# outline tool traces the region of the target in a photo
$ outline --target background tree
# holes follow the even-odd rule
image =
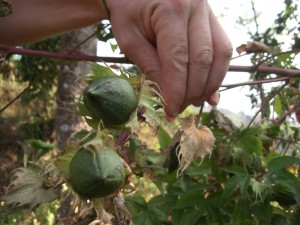
[[[82,118],[74,114],[75,106],[71,107],[71,103],[74,103],[76,98],[81,94],[82,87],[80,87],[80,82],[77,81],[81,76],[87,74],[91,68],[87,62],[81,61],[73,61],[61,64],[60,71],[58,78],[57,95],[56,94],[57,101],[57,105],[55,119],[55,127],[57,143],[58,148],[62,150],[64,146],[68,141],[74,131],[79,130],[86,127],[85,123]],[[62,40],[62,49],[71,54],[73,53],[91,55],[96,55],[97,46],[96,39],[94,32],[94,27],[90,27],[78,30],[69,32],[63,35]]]

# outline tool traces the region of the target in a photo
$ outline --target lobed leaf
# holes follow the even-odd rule
[[[6,194],[3,199],[8,205],[17,206],[17,207],[28,206],[31,208],[34,208],[42,204],[54,201],[58,197],[54,190],[52,183],[47,180],[44,173],[45,171],[41,168],[37,166],[33,165],[29,165],[28,167],[24,168],[20,168],[15,171],[14,178],[11,183],[9,191]]]
[[[255,153],[258,155],[262,154],[263,146],[262,140],[257,136],[261,134],[261,129],[259,128],[246,128],[248,129],[244,129],[240,134],[238,141],[239,146],[245,151],[249,154]]]
[[[140,122],[145,122],[149,124],[153,129],[157,130],[162,120],[165,116],[162,103],[162,98],[158,92],[154,89],[158,86],[155,83],[144,79],[146,78],[142,77],[140,82],[139,99],[138,106],[135,112],[133,112],[126,126],[130,129],[135,133],[138,133],[139,127]]]
[[[300,159],[298,157],[290,156],[277,156],[273,158],[269,161],[267,167],[270,173],[272,173],[278,170],[285,169],[295,164],[298,164],[300,161]]]

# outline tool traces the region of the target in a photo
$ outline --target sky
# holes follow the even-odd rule
[[[211,0],[209,2],[213,11],[218,18],[220,23],[227,33],[232,43],[234,51],[233,53],[233,57],[238,56],[238,54],[235,50],[237,47],[250,41],[247,30],[255,30],[255,26],[242,27],[237,24],[238,17],[247,18],[253,18],[253,12],[250,0],[244,1],[228,0],[224,1],[218,0]],[[235,88],[221,93],[221,98],[218,107],[228,109],[233,112],[236,113],[242,112],[248,115],[254,115],[256,111],[252,109],[250,98],[245,96],[250,93],[248,85],[243,87]],[[284,6],[283,0],[256,0],[254,2],[258,17],[259,30],[263,31],[272,25],[277,15]],[[222,84],[232,84],[249,81],[249,73],[235,72],[228,72]],[[242,57],[240,58],[230,61],[232,65],[251,65],[248,57]]]
[[[238,54],[235,50],[237,47],[250,41],[249,36],[247,33],[247,29],[252,30],[256,27],[252,25],[245,27],[240,26],[236,23],[239,17],[246,18],[253,18],[253,12],[251,8],[251,0],[245,0],[240,1],[232,0],[208,0],[209,4],[214,12],[223,28],[224,28],[230,39],[234,50],[233,57],[238,56]],[[246,97],[249,92],[249,87],[245,86],[221,92],[221,96],[218,108],[222,108],[227,109],[235,113],[239,113],[241,112],[247,115],[254,115],[256,111],[252,109],[250,98]],[[259,30],[262,31],[271,26],[277,15],[284,7],[283,0],[253,0],[258,15]],[[232,84],[249,81],[249,73],[235,72],[228,72],[222,84]],[[98,42],[98,54],[102,56],[121,56],[112,52],[110,46],[105,43]],[[248,57],[241,57],[231,61],[231,65],[251,65]]]

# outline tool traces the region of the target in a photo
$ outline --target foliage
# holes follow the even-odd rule
[[[22,100],[26,102],[30,102],[33,98],[45,99],[49,99],[56,83],[56,78],[59,71],[59,65],[56,59],[50,58],[23,55],[20,60],[16,61],[16,65],[15,72],[16,77],[19,82],[29,82],[31,86],[29,90],[22,96]],[[39,50],[50,51],[55,52],[60,50],[60,37],[55,37],[39,42],[23,46],[29,49],[34,49]]]
[[[8,0],[0,0],[0,17],[4,17],[10,15],[12,12],[12,5],[10,1]]]
[[[239,46],[247,53],[252,53],[251,58],[252,65],[260,66],[258,65],[274,66],[280,68],[295,68],[297,65],[296,59],[299,59],[299,28],[299,15],[297,12],[299,5],[296,1],[286,0],[285,2],[285,9],[278,14],[273,26],[261,32],[258,28],[259,19],[253,3],[253,12],[254,16],[251,22],[256,24],[256,31],[248,31],[249,35],[254,42],[249,44],[248,46]],[[280,85],[266,89],[263,84],[259,85],[251,86],[249,95],[253,105],[253,107],[259,107],[261,111],[261,119],[268,119],[276,114],[280,117],[294,105],[298,104],[299,94],[299,78],[295,77],[295,79],[290,79],[286,82],[282,82]],[[260,73],[255,72],[251,74],[251,80],[258,80],[282,78],[282,76],[276,74]],[[239,23],[244,24],[243,20]],[[288,42],[290,46],[287,45]]]

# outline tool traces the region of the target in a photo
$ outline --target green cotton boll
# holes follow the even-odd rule
[[[72,187],[76,193],[83,197],[92,198],[104,197],[117,191],[124,186],[125,180],[125,171],[123,163],[119,155],[113,150],[105,146],[98,146],[90,145],[85,148],[80,148],[71,161],[69,169],[70,175],[70,182]]]
[[[138,102],[137,97],[133,88],[128,81],[120,77],[116,76],[107,76],[93,82],[84,90],[83,99],[84,104],[86,108],[90,113],[93,119],[98,120],[102,120],[105,126],[116,125],[120,125],[128,121],[130,116],[135,110],[137,107]]]

